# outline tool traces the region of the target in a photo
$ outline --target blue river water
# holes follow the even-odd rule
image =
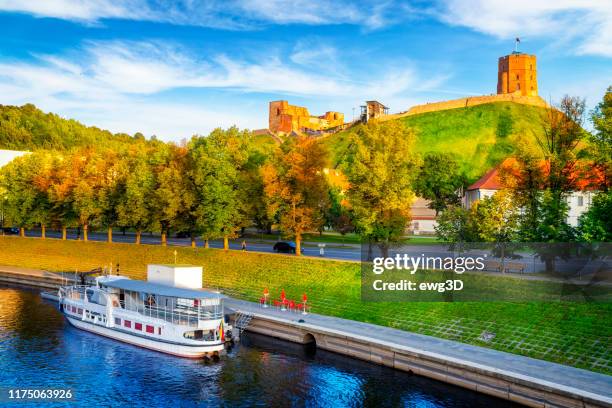
[[[3,402],[0,406],[44,406],[102,407],[119,406],[142,407],[258,407],[363,407],[510,407],[509,403],[450,385],[331,353],[262,336],[247,334],[217,362],[183,359],[139,348],[82,331],[69,325],[52,302],[41,300],[38,291],[0,285],[0,389],[19,388],[70,389],[74,395],[72,401],[39,403],[25,402]]]

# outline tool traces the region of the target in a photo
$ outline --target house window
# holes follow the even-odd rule
[[[114,322],[115,320],[115,325],[120,326],[121,324],[121,319],[116,317],[115,316]]]
[[[131,321],[127,320],[124,320],[124,326],[128,328],[131,328]]]
[[[154,327],[150,325],[146,325],[146,332],[149,333],[153,334],[154,332]]]
[[[142,329],[142,324],[140,323],[135,323],[135,330],[137,330],[141,331]]]
[[[583,196],[578,196],[577,199],[577,205],[578,207],[582,207],[584,204],[583,200]]]

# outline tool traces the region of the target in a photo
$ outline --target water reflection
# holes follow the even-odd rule
[[[203,406],[250,407],[255,406],[370,407],[504,407],[510,404],[449,385],[331,353],[256,335],[247,335],[217,363],[177,358],[127,345],[76,329],[66,323],[53,303],[41,300],[37,291],[0,286],[0,386],[11,387],[72,388],[79,406],[99,406],[122,405],[156,407],[185,406]]]

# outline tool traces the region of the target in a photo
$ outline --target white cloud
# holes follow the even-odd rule
[[[612,5],[609,0],[490,0],[441,0],[438,9],[434,14],[440,19],[450,25],[465,26],[480,32],[502,38],[512,38],[519,36],[549,38],[562,44],[577,42],[577,46],[572,48],[575,53],[612,57]]]
[[[311,25],[334,24],[356,24],[372,29],[384,27],[391,18],[393,12],[396,16],[401,9],[391,7],[393,1],[384,2],[371,0],[355,3],[348,0],[340,0],[333,2],[322,0],[230,0],[222,1],[200,0],[186,0],[163,2],[152,0],[0,0],[0,10],[27,13],[39,17],[49,17],[94,24],[105,19],[122,19],[164,22],[173,24],[202,26],[229,29],[244,29],[253,28],[262,24],[307,24]]]
[[[0,92],[3,104],[21,104],[31,102],[45,109],[73,116],[88,123],[115,131],[131,132],[140,131],[168,138],[183,138],[195,133],[204,133],[218,126],[264,127],[266,122],[265,109],[255,115],[253,106],[245,106],[247,97],[232,95],[231,99],[238,102],[230,106],[219,104],[196,107],[196,103],[171,102],[161,93],[179,88],[191,88],[232,92],[294,95],[325,100],[343,100],[346,105],[372,98],[402,99],[408,91],[423,90],[437,86],[446,78],[433,76],[429,81],[420,77],[415,67],[409,63],[365,70],[363,76],[355,72],[350,76],[329,72],[322,74],[317,66],[291,64],[282,58],[261,57],[250,60],[233,59],[226,55],[218,55],[203,59],[176,45],[157,42],[90,42],[84,43],[83,48],[58,55],[35,55],[31,62],[0,60]],[[312,57],[302,53],[297,59],[303,62]]]

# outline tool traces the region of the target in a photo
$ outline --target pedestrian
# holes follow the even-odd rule
[[[242,251],[246,251],[247,247],[246,249],[246,242],[247,241],[243,240],[241,245]]]

